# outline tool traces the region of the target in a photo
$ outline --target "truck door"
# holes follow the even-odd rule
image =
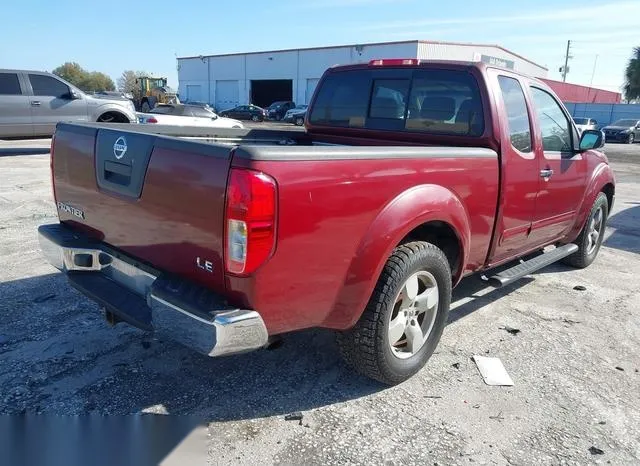
[[[558,239],[573,225],[577,209],[581,203],[584,192],[587,172],[587,162],[580,152],[576,152],[578,134],[560,103],[547,91],[533,84],[529,87],[535,122],[534,128],[536,152],[539,166],[539,190],[537,196],[535,213],[531,230],[531,238],[535,243],[542,244]]]
[[[524,90],[524,84],[518,76],[489,69],[489,73],[493,80],[493,86],[500,126],[501,154],[501,190],[495,234],[497,238],[488,262],[495,264],[531,249],[534,244],[529,234],[535,211],[535,206],[539,185],[539,163],[534,152],[530,110],[527,106]]]
[[[33,91],[30,101],[35,135],[48,135],[53,134],[56,124],[61,121],[70,122],[88,122],[88,107],[87,102],[83,97],[73,98],[69,86],[60,80],[48,75],[28,73],[28,79]]]
[[[20,82],[20,75],[16,72],[0,72],[0,137],[33,136],[33,129],[29,98],[26,92],[24,92]]]

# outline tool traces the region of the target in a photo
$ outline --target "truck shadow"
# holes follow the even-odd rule
[[[61,414],[125,414],[145,412],[191,415],[218,422],[284,415],[360,398],[384,390],[386,386],[357,375],[341,362],[332,331],[308,330],[286,336],[279,348],[214,359],[207,358],[171,342],[155,340],[151,335],[121,324],[113,328],[107,327],[95,304],[70,288],[62,274],[55,273],[0,284],[0,352],[2,359],[0,374],[0,390],[9,396],[0,399],[0,413],[39,412]],[[526,279],[506,288],[478,294],[487,284],[477,277],[470,277],[455,290],[454,302],[470,298],[451,313],[449,323],[457,321],[526,284]]]
[[[604,244],[605,246],[621,250],[640,254],[640,203],[636,202],[625,202],[624,204],[633,206],[620,211],[609,217],[607,227],[614,230],[612,234],[605,239]]]

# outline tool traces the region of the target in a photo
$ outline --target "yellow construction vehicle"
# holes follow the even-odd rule
[[[146,76],[141,76],[136,79],[136,84],[138,84],[138,94],[135,99],[135,103],[136,109],[143,112],[147,112],[153,108],[159,103],[180,103],[176,92],[167,85],[167,78],[163,77],[159,78]]]

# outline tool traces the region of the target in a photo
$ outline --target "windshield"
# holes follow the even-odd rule
[[[580,125],[587,125],[588,123],[588,119],[586,118],[574,118],[574,120],[575,124]]]
[[[300,105],[298,105],[294,108],[296,109],[303,110],[308,108],[308,105],[302,104]]]
[[[611,124],[611,126],[616,126],[629,127],[634,126],[637,122],[636,120],[624,119],[620,120],[618,120]]]
[[[285,104],[285,102],[283,101],[279,101],[271,104],[268,108],[271,109],[275,109]]]
[[[174,107],[172,106],[156,106],[156,107],[149,111],[149,113],[156,114],[170,114],[174,112]]]

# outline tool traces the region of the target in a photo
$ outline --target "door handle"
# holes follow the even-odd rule
[[[540,176],[543,178],[550,178],[553,174],[555,172],[551,169],[544,169],[540,170]]]
[[[31,105],[33,106],[37,106],[36,107],[41,105],[41,102],[39,101],[31,101]]]

